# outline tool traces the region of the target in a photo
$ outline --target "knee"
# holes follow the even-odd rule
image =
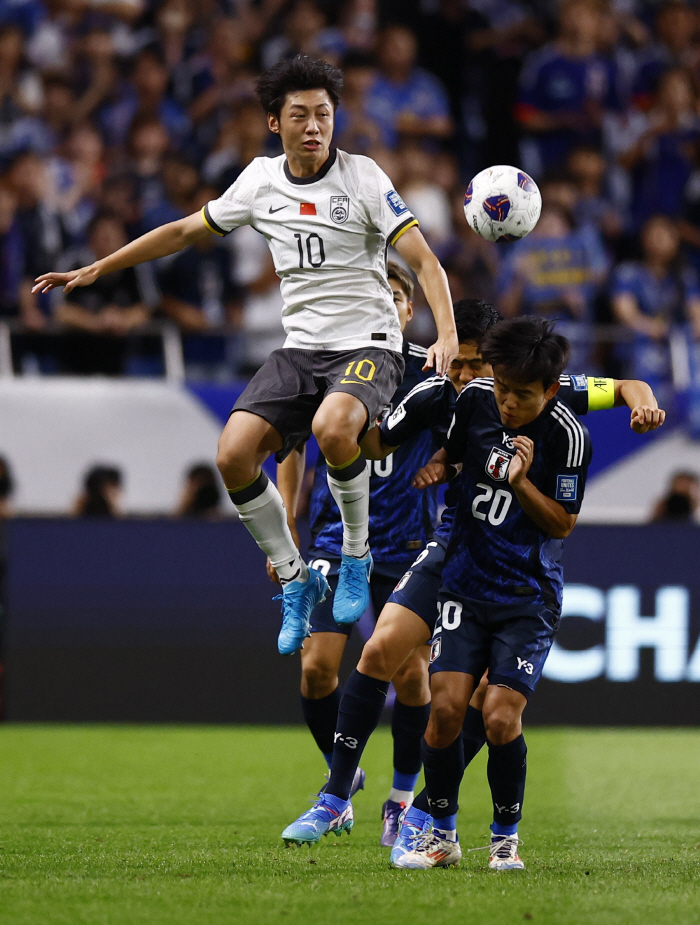
[[[431,715],[425,738],[428,744],[434,748],[445,748],[452,744],[460,733],[464,714],[458,703],[447,700],[438,703],[434,701],[431,707]]]
[[[424,662],[412,661],[410,665],[404,666],[395,674],[393,681],[398,699],[407,706],[418,706],[428,703],[430,699],[430,692],[428,670]]]
[[[227,487],[234,488],[251,480],[256,475],[254,463],[242,442],[230,435],[222,435],[219,441],[216,459],[216,465]]]
[[[391,681],[394,671],[389,654],[381,643],[370,638],[364,647],[358,666],[358,672],[379,680]]]
[[[349,452],[350,448],[356,443],[356,439],[352,436],[352,431],[346,426],[344,421],[340,421],[336,418],[330,418],[324,415],[319,418],[318,413],[313,423],[313,432],[324,455],[331,459],[340,459]]]
[[[301,694],[308,699],[320,699],[329,695],[334,691],[338,683],[338,677],[337,670],[334,666],[319,659],[312,659],[302,662]]]
[[[519,713],[510,709],[506,706],[498,706],[492,709],[485,709],[484,714],[484,723],[488,742],[494,745],[504,745],[518,737],[521,730],[521,719]]]

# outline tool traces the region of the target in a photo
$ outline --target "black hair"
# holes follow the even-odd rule
[[[298,55],[291,59],[284,59],[260,75],[256,82],[256,92],[265,113],[273,113],[278,119],[287,95],[291,92],[318,89],[327,90],[335,111],[339,104],[343,86],[343,72],[324,61],[315,60],[307,56]]]
[[[216,511],[220,502],[221,494],[216,474],[214,468],[205,462],[191,466],[187,474],[187,480],[196,483],[196,489],[188,507],[181,513],[185,517],[204,517]]]
[[[0,499],[6,499],[13,493],[14,484],[11,470],[8,462],[5,457],[0,456]]]
[[[116,467],[101,465],[95,465],[87,474],[84,481],[84,492],[80,510],[80,514],[85,517],[113,517],[115,514],[105,494],[105,489],[109,486],[115,486],[120,487],[122,483],[122,475],[120,470]]]
[[[394,261],[389,261],[387,265],[387,279],[393,279],[399,283],[409,302],[413,297],[415,286],[413,279],[410,275],[401,265]]]
[[[569,361],[570,345],[566,338],[554,332],[554,322],[534,317],[520,317],[501,322],[490,330],[484,339],[481,352],[483,359],[495,369],[499,368],[517,382],[526,384],[541,381],[545,390],[556,382]]]
[[[454,314],[459,344],[474,341],[479,347],[487,331],[494,325],[502,320],[502,315],[488,303],[479,299],[463,299],[454,303]]]

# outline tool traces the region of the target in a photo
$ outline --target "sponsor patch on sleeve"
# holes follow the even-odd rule
[[[588,383],[586,375],[571,375],[571,383],[575,391],[586,391],[588,388]]]
[[[386,199],[389,206],[397,217],[408,211],[408,209],[401,197],[395,190],[391,190],[386,193]]]
[[[556,485],[555,500],[569,502],[577,500],[578,475],[558,475]]]
[[[387,423],[387,427],[391,429],[399,423],[406,415],[406,409],[402,402],[397,408],[391,415],[388,419]]]

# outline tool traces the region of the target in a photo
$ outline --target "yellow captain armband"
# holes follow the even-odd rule
[[[588,411],[605,410],[614,407],[615,399],[615,380],[611,378],[601,378],[587,377],[588,393]]]

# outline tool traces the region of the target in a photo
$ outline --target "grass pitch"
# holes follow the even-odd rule
[[[380,809],[390,783],[390,736],[384,729],[373,737],[362,761],[368,775],[367,789],[355,798],[356,824],[351,836],[325,838],[317,848],[285,849],[279,837],[282,828],[307,807],[306,798],[321,783],[323,766],[308,733],[299,729],[224,728],[7,726],[0,728],[0,924],[7,925],[295,925],[453,922],[498,925],[529,922],[551,925],[700,924],[700,731],[613,731],[529,730],[527,736],[530,752],[522,851],[528,869],[523,872],[497,873],[487,870],[487,851],[466,854],[460,869],[411,872],[388,869],[388,851],[378,847]],[[459,831],[464,849],[485,844],[490,808],[483,753],[468,771],[463,788]]]

